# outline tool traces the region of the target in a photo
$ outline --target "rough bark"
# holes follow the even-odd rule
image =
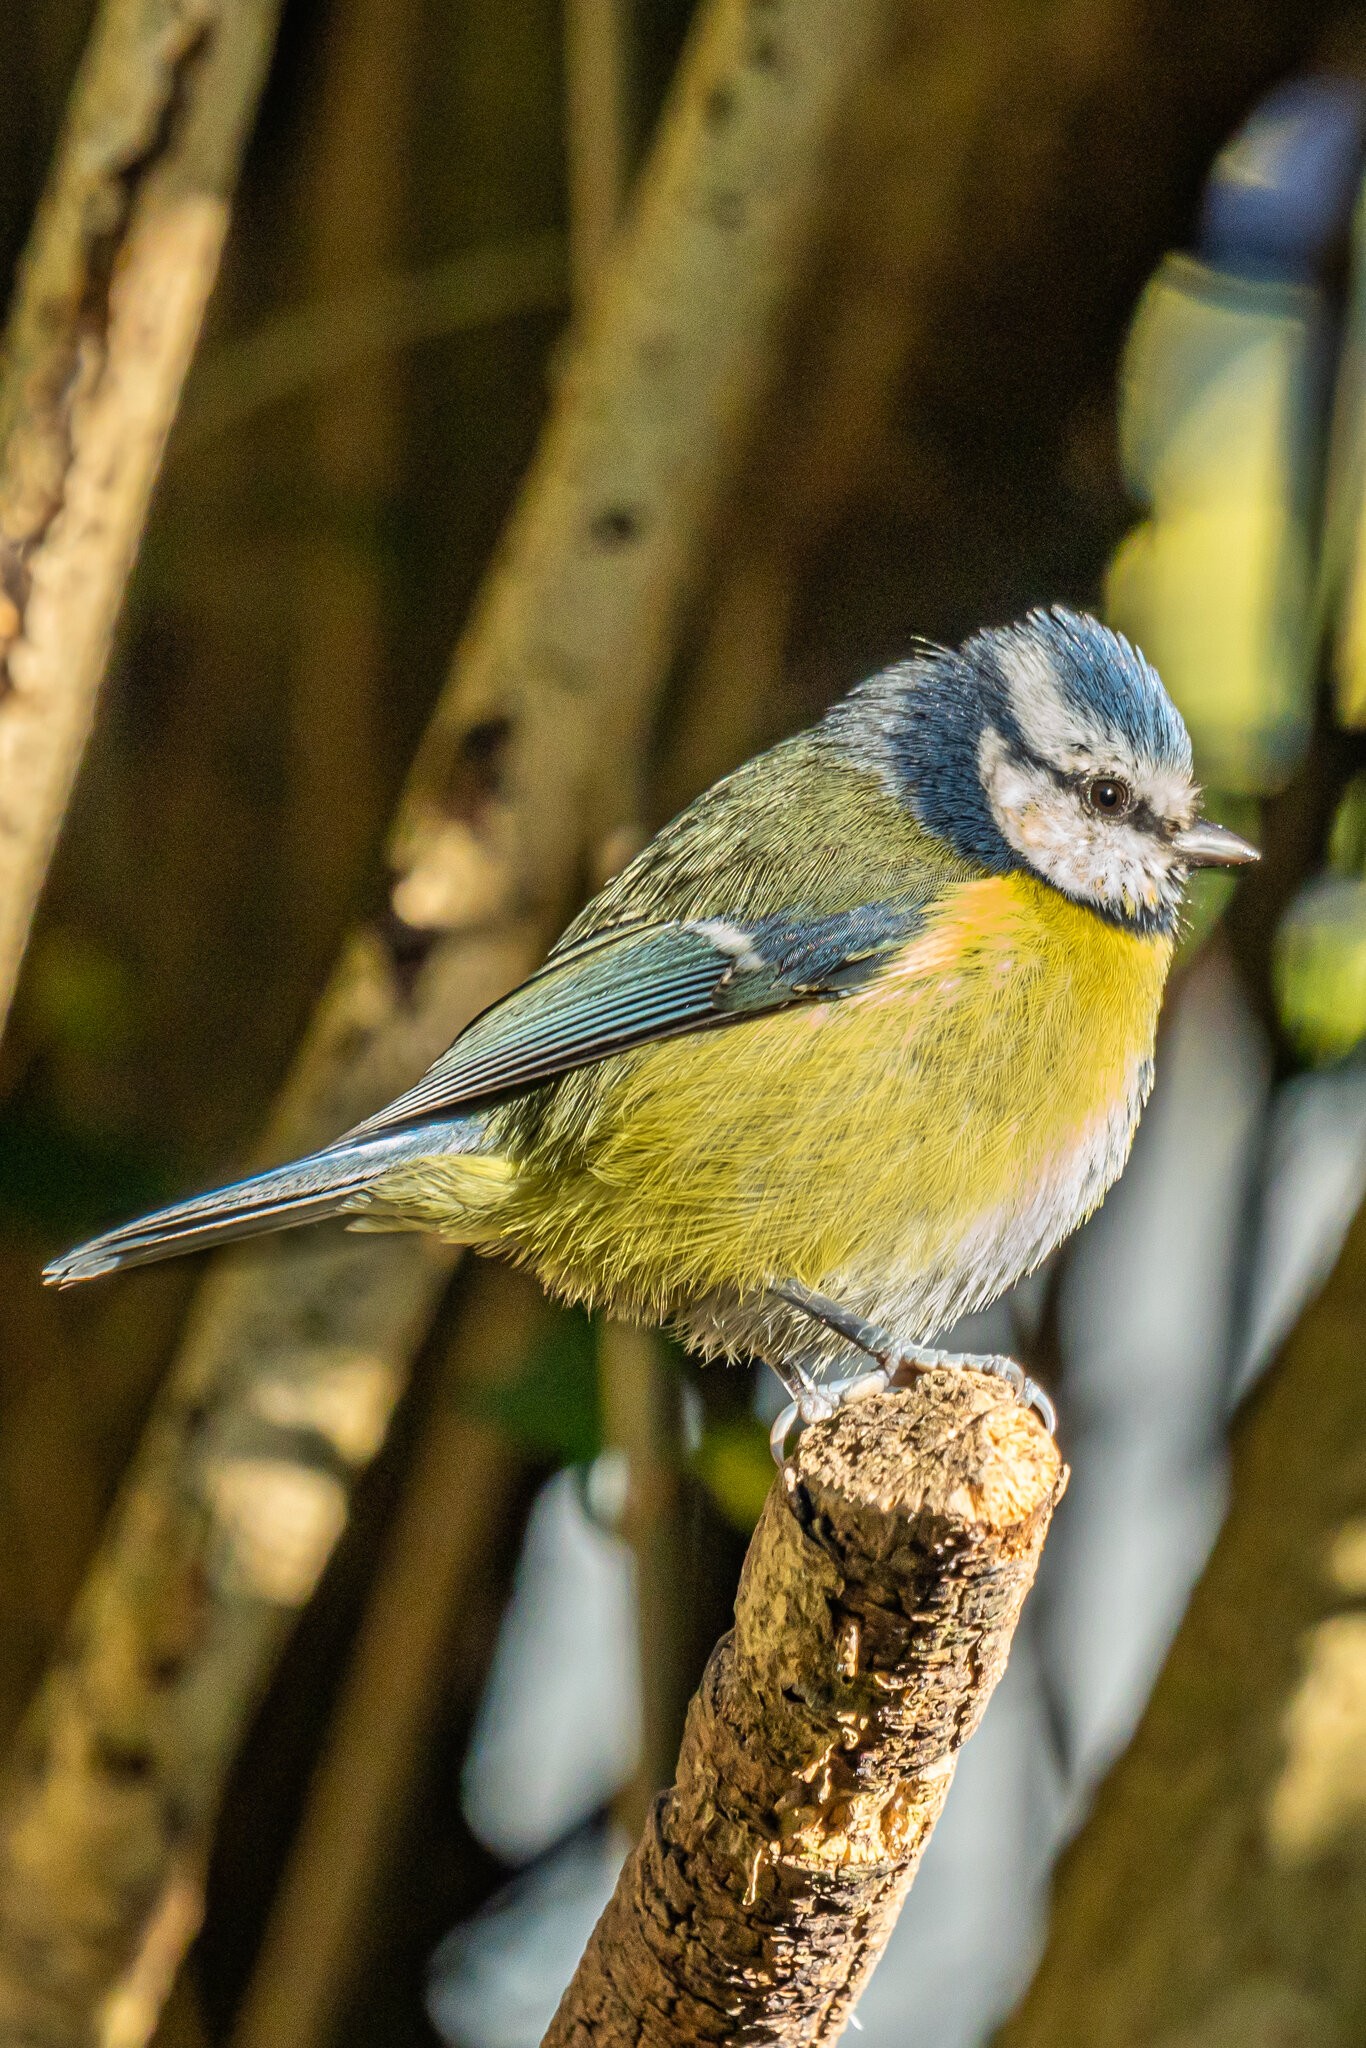
[[[1113,1770],[1058,1874],[1048,1946],[1035,1982],[997,2048],[1041,2048],[1082,2041],[1090,2048],[1342,2048],[1366,2037],[1366,1428],[1366,1215],[1361,1216],[1325,1291],[1309,1310],[1234,1430],[1230,1513],[1132,1745]]]
[[[564,375],[541,449],[425,740],[395,834],[391,916],[351,944],[304,1048],[269,1138],[272,1154],[303,1150],[345,1128],[413,1078],[464,1021],[534,965],[588,874],[613,866],[630,834],[640,744],[709,527],[774,363],[781,319],[819,219],[828,155],[841,117],[883,44],[887,0],[714,0],[704,9],[617,256]],[[91,2042],[123,1984],[167,1981],[166,1959],[189,1941],[202,1859],[227,1765],[294,1612],[311,1591],[346,1521],[349,1482],[378,1447],[450,1258],[421,1239],[353,1240],[320,1231],[277,1241],[220,1264],[205,1289],[78,1607],[70,1645],[27,1717],[0,1800],[0,2033],[42,2044]]]
[[[21,269],[5,341],[0,398],[0,1022],[8,1011],[34,910],[86,740],[117,614],[226,233],[229,197],[275,32],[280,0],[104,0],[76,85],[60,147]]]
[[[986,1376],[936,1372],[910,1390],[876,1397],[805,1433],[771,1493],[744,1565],[733,1632],[716,1649],[691,1707],[675,1784],[656,1804],[547,2035],[545,2048],[667,2048],[702,2042],[826,2043],[838,2038],[889,1935],[950,1786],[958,1750],[977,1725],[1000,1673],[1065,1475],[1054,1444],[1031,1414]]]

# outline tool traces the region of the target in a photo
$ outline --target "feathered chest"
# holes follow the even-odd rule
[[[601,1290],[675,1298],[709,1287],[754,1287],[781,1273],[818,1285],[834,1274],[894,1265],[931,1273],[960,1268],[976,1242],[985,1265],[1030,1264],[1095,1204],[1122,1165],[1148,1083],[1158,1010],[1171,956],[1170,941],[1122,932],[1025,875],[966,881],[950,889],[919,932],[873,982],[853,994],[644,1048],[570,1079],[540,1136],[559,1154],[553,1240],[572,1234],[576,1255],[601,1273]],[[581,1170],[564,1177],[557,1123]]]

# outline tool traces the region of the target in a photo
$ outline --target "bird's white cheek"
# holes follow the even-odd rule
[[[1073,897],[1133,913],[1141,909],[1154,910],[1166,899],[1170,888],[1169,864],[1164,850],[1147,835],[1105,822],[1084,820],[1072,804],[1055,806],[1045,802],[1030,807],[1013,820],[1015,846],[1042,875]]]
[[[996,822],[1008,844],[1032,867],[1065,888],[1080,887],[1079,820],[1075,803],[1045,773],[1010,758],[999,736],[989,728],[983,737],[980,765]]]
[[[1038,871],[1071,893],[1084,891],[1095,869],[1095,851],[1088,843],[1088,835],[1079,829],[1074,807],[1046,800],[1024,806],[1011,817],[1008,835],[1016,850]]]
[[[1170,854],[1166,846],[1148,833],[1121,830],[1114,835],[1112,850],[1112,871],[1107,877],[1107,884],[1128,909],[1144,908],[1152,910],[1172,901],[1175,888]]]

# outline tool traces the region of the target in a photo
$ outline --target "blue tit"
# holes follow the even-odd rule
[[[1244,840],[1198,818],[1189,737],[1156,672],[1133,647],[1091,618],[1056,609],[971,636],[958,651],[928,646],[856,688],[816,724],[747,763],[699,797],[590,902],[537,973],[474,1020],[409,1092],[320,1152],[114,1229],[53,1262],[44,1278],[62,1286],[170,1255],[340,1215],[360,1229],[421,1229],[527,1263],[553,1293],[630,1320],[667,1323],[706,1355],[766,1357],[811,1412],[817,1376],[856,1346],[894,1368],[926,1362],[932,1333],[998,1297],[1092,1212],[1123,1167],[1152,1077],[1156,1025],[1189,870],[1256,858]]]

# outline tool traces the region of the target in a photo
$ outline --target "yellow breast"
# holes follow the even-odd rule
[[[548,1117],[540,1172],[531,1160],[517,1236],[551,1284],[635,1311],[663,1312],[716,1288],[748,1291],[783,1275],[816,1287],[833,1276],[895,1265],[902,1274],[957,1275],[965,1260],[1008,1261],[1028,1237],[1027,1264],[1081,1219],[1121,1167],[1144,1094],[1171,942],[1123,932],[1030,878],[1018,875],[959,884],[885,975],[854,995],[651,1046],[567,1079]],[[982,1299],[1014,1276],[993,1274]]]

